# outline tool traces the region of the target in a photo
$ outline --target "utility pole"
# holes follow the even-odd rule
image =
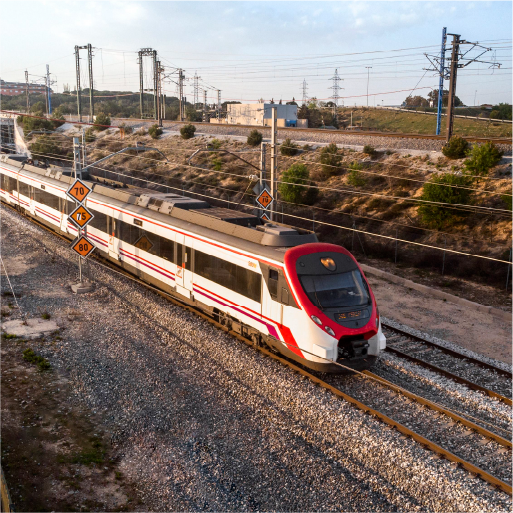
[[[436,135],[440,135],[441,127],[441,121],[443,105],[444,75],[445,61],[446,41],[447,29],[445,26],[443,29],[441,50],[440,63],[440,69],[439,88],[438,99],[437,120]]]
[[[194,108],[196,109],[199,102],[199,79],[202,78],[198,76],[196,71],[194,77],[193,88]]]
[[[207,90],[203,90],[204,95],[203,104],[203,113],[202,120],[203,122],[207,122]]]
[[[218,89],[217,91],[218,95],[217,107],[217,117],[219,123],[220,121],[221,103],[221,90]]]
[[[51,97],[50,88],[51,84],[50,77],[49,66],[47,63],[46,68],[47,72],[46,73],[46,85],[47,105],[47,115],[51,115],[52,111],[51,102]]]
[[[306,105],[307,101],[307,84],[305,79],[304,78],[302,85],[302,105]]]
[[[272,222],[275,217],[276,188],[277,158],[276,146],[277,138],[277,107],[271,107],[272,113],[272,120],[271,141],[270,184],[270,194],[275,200],[270,207],[270,216]]]
[[[453,132],[454,110],[454,105],[456,86],[459,53],[460,35],[454,34],[448,34],[453,36],[451,60],[449,91],[447,111],[447,121],[446,142],[449,142]]]
[[[180,112],[179,119],[180,121],[184,121],[184,112],[183,91],[183,82],[184,76],[181,68],[178,70],[179,76],[179,83],[178,81],[179,89],[179,108]]]
[[[163,69],[160,61],[156,61],[156,86],[157,86],[156,90],[157,106],[156,110],[158,125],[162,128],[162,120],[163,116],[162,109],[162,73]]]
[[[92,49],[92,44],[87,44],[88,58],[89,82],[90,116],[91,122],[94,122],[94,94],[93,75],[93,71],[92,60],[93,56]]]
[[[30,109],[29,90],[29,85],[28,72],[26,69],[25,73],[26,89],[26,110],[27,114],[29,113]]]
[[[144,118],[144,94],[145,90],[144,88],[144,57],[152,57],[153,80],[153,84],[151,88],[146,90],[154,94],[154,116],[157,120],[156,106],[157,108],[156,93],[156,74],[155,70],[156,62],[156,58],[157,52],[151,48],[142,48],[138,53],[139,72],[140,92],[140,112],[141,118]]]
[[[152,53],[153,63],[153,93],[154,99],[153,97],[154,111],[154,119],[158,121],[159,117],[158,110],[159,105],[158,104],[158,96],[157,92],[158,88],[158,76],[157,51],[153,49]]]
[[[138,53],[139,74],[140,88],[140,114],[141,120],[143,117],[143,66],[143,62],[142,51],[141,49]]]
[[[367,106],[368,108],[369,92],[369,85],[370,73],[370,69],[372,69],[372,67],[367,66],[366,68],[368,71],[367,89]]]
[[[79,50],[80,48],[77,44],[75,47],[76,75],[77,103],[77,107],[78,121],[80,122],[82,121],[81,104],[80,81],[80,61]]]

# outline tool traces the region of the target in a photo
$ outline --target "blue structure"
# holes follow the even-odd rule
[[[440,135],[441,125],[442,108],[443,102],[443,86],[445,70],[445,62],[446,40],[447,28],[444,26],[443,31],[441,50],[440,67],[439,89],[438,100],[437,122],[436,131],[436,135]]]

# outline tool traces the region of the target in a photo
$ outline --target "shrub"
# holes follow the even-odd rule
[[[306,187],[306,185],[311,185],[308,168],[303,163],[295,163],[287,170],[282,174],[281,181],[279,188],[280,193],[283,200],[292,203],[302,203],[311,204],[316,200],[318,193],[318,189],[315,187]]]
[[[184,139],[188,139],[193,138],[196,130],[196,127],[191,124],[187,124],[181,127],[180,131],[181,137]]]
[[[365,145],[363,148],[363,153],[364,153],[372,157],[376,155],[376,151],[374,147],[370,145]]]
[[[87,143],[91,143],[95,141],[96,140],[96,136],[92,127],[89,128],[85,130],[85,142]]]
[[[50,120],[52,124],[54,129],[55,129],[61,126],[66,122],[64,117],[61,113],[61,115],[57,114],[54,114]]]
[[[508,210],[512,211],[512,196],[510,195],[501,195],[501,199]]]
[[[247,138],[247,144],[251,146],[259,146],[261,143],[263,138],[262,133],[255,129],[251,131]]]
[[[31,363],[35,363],[41,371],[50,369],[50,364],[48,360],[42,356],[36,355],[34,351],[30,348],[23,351],[23,357],[27,362]]]
[[[30,117],[24,116],[23,119],[23,126],[24,134],[27,135],[30,131],[39,130],[45,130],[52,131],[54,127],[53,124],[50,120]],[[43,111],[37,111],[33,114],[42,118],[44,117]]]
[[[289,156],[293,156],[297,154],[298,150],[298,146],[289,138],[287,138],[282,144],[280,147],[280,152],[282,155]]]
[[[336,144],[332,143],[322,149],[321,154],[320,161],[322,165],[322,169],[326,177],[330,177],[335,175],[340,169],[340,165],[342,157],[338,153],[338,149]]]
[[[499,163],[503,154],[492,142],[488,142],[482,145],[474,145],[468,159],[464,163],[468,173],[475,176],[484,176],[491,168]]]
[[[367,181],[358,170],[354,169],[352,170],[351,170],[348,176],[347,182],[351,185],[355,187],[359,187],[364,185],[368,182]]]
[[[57,157],[62,153],[58,145],[46,135],[43,135],[30,145],[30,151],[34,154],[34,158],[39,160],[43,158],[53,158]]]
[[[209,142],[209,146],[210,146],[214,149],[220,149],[222,145],[222,141],[216,138],[213,139],[213,140]]]
[[[450,140],[442,149],[442,153],[447,157],[451,159],[457,159],[465,157],[467,153],[468,149],[468,142],[461,137],[453,136]]]
[[[424,185],[421,199],[426,201],[453,204],[469,204],[471,199],[471,191],[465,187],[470,187],[473,181],[471,177],[449,174],[440,175]],[[418,213],[422,222],[428,226],[436,228],[440,228],[451,223],[457,215],[461,216],[464,212],[449,208],[445,205],[424,204],[418,207]]]
[[[158,124],[155,124],[151,126],[148,131],[149,135],[154,139],[157,139],[162,135],[163,131],[161,127],[160,128]]]
[[[220,171],[222,168],[222,160],[219,158],[214,158],[213,160],[212,158],[213,169],[216,171]]]
[[[102,112],[99,112],[95,117],[94,125],[93,128],[98,131],[103,131],[107,129],[110,124],[111,124],[111,120],[109,116]]]

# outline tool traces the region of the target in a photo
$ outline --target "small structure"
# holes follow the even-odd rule
[[[256,104],[228,104],[226,122],[229,124],[252,125],[259,126],[271,126],[272,114],[272,109],[274,106],[277,110],[277,125],[280,127],[297,127],[297,105],[276,104],[266,103],[258,103]]]

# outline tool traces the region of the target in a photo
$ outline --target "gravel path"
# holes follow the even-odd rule
[[[296,511],[503,511],[511,509],[510,498],[432,453],[334,396],[218,330],[197,317],[92,261],[87,266],[98,287],[92,294],[72,296],[67,283],[76,279],[77,265],[65,242],[59,241],[2,206],[2,256],[23,310],[35,316],[45,308],[63,329],[63,340],[38,348],[57,371],[67,375],[74,390],[74,401],[91,409],[103,418],[103,427],[109,431],[124,473],[137,483],[143,501],[155,510]]]

